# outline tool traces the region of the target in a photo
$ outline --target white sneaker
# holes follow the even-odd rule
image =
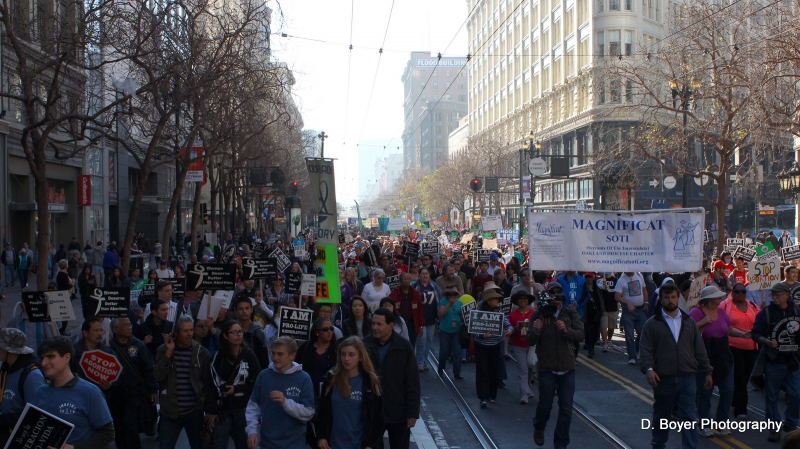
[[[715,436],[714,435],[709,428],[701,428],[699,429],[698,430],[698,434],[703,437],[707,438],[711,438]]]
[[[722,436],[727,436],[731,433],[729,429],[721,429],[723,430],[718,430],[718,433]]]
[[[636,363],[636,359],[632,358],[631,357],[628,361],[628,364],[631,365],[635,365]]]
[[[602,348],[602,352],[608,352],[609,346],[608,348],[608,344],[603,344]]]

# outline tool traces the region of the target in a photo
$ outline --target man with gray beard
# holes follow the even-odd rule
[[[454,266],[450,263],[446,263],[443,267],[443,274],[436,281],[437,284],[443,292],[449,286],[455,286],[461,296],[464,294],[464,290],[461,278],[455,275],[455,270]]]

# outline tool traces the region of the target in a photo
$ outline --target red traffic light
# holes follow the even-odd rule
[[[477,192],[481,190],[482,186],[482,182],[479,178],[475,178],[471,181],[470,188],[475,192]]]
[[[294,181],[293,183],[292,181],[292,186],[293,188],[297,188],[299,185],[300,184],[296,181]]]

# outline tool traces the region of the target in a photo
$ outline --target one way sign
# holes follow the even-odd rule
[[[654,188],[658,187],[659,183],[659,181],[655,179],[654,179],[650,181],[649,184],[652,188]]]

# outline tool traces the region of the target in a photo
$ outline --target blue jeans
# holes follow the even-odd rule
[[[539,398],[533,423],[535,429],[544,430],[550,417],[554,397],[557,393],[559,410],[554,435],[554,448],[567,447],[570,441],[569,431],[571,423],[573,403],[573,398],[575,390],[575,370],[573,369],[562,375],[557,375],[550,371],[538,371],[539,389]]]
[[[436,325],[432,324],[430,325],[425,325],[423,335],[417,337],[415,348],[416,361],[418,366],[428,366],[426,355],[432,346],[434,332]]]
[[[727,421],[730,416],[730,409],[733,398],[733,367],[731,367],[729,373],[720,383],[715,385],[719,390],[720,399],[719,399],[715,417],[715,421]],[[707,419],[711,418],[710,414],[711,406],[711,399],[713,388],[708,390],[704,388],[706,373],[698,372],[696,375],[697,384],[696,389],[697,411],[699,419]]]
[[[452,356],[453,364],[453,375],[460,375],[461,369],[461,357],[460,336],[459,332],[450,333],[439,330],[439,363],[438,370],[441,371],[445,370],[448,355]]]
[[[507,369],[505,361],[505,340],[501,340],[500,346],[500,350],[499,359],[500,357],[498,368],[498,380],[503,381],[507,380]]]
[[[674,376],[661,376],[657,386],[653,388],[654,392],[653,416],[651,426],[652,437],[651,442],[652,448],[661,449],[665,448],[669,435],[669,428],[660,428],[661,420],[671,421],[673,406],[678,405],[678,421],[694,423],[696,419],[695,415],[696,393],[697,382],[695,374]],[[695,449],[698,443],[696,427],[692,427],[681,431],[682,441],[682,449]]]
[[[521,399],[527,399],[531,394],[529,369],[527,359],[528,348],[524,348],[512,345],[510,347],[511,352],[517,363],[517,380]]]
[[[26,269],[20,269],[19,272],[20,285],[23,289],[27,287],[28,279],[28,270]]]
[[[5,280],[6,286],[13,286],[15,278],[15,269],[13,265],[5,265]]]
[[[185,429],[188,441],[191,449],[202,449],[202,428],[204,424],[204,413],[200,410],[196,409],[191,412],[181,415],[176,419],[169,418],[161,413],[158,426],[159,440],[159,449],[174,449],[179,438],[181,431]]]
[[[798,420],[800,413],[800,370],[790,371],[786,364],[774,363],[767,361],[764,368],[765,385],[764,389],[765,397],[765,406],[766,418],[775,421],[781,421],[781,416],[778,406],[778,398],[782,386],[784,386],[786,391],[786,401],[787,405],[785,411],[786,417],[783,423],[783,428],[793,428],[798,426]]]
[[[246,432],[246,428],[245,409],[221,409],[218,418],[222,418],[222,421],[217,421],[213,428],[213,448],[227,448],[229,443],[229,439],[233,439],[235,449],[247,449],[247,442],[248,436]]]
[[[638,358],[638,355],[641,335],[646,318],[643,307],[636,308],[633,312],[629,312],[626,305],[622,305],[622,309],[621,324],[624,328],[626,347],[629,358]]]

